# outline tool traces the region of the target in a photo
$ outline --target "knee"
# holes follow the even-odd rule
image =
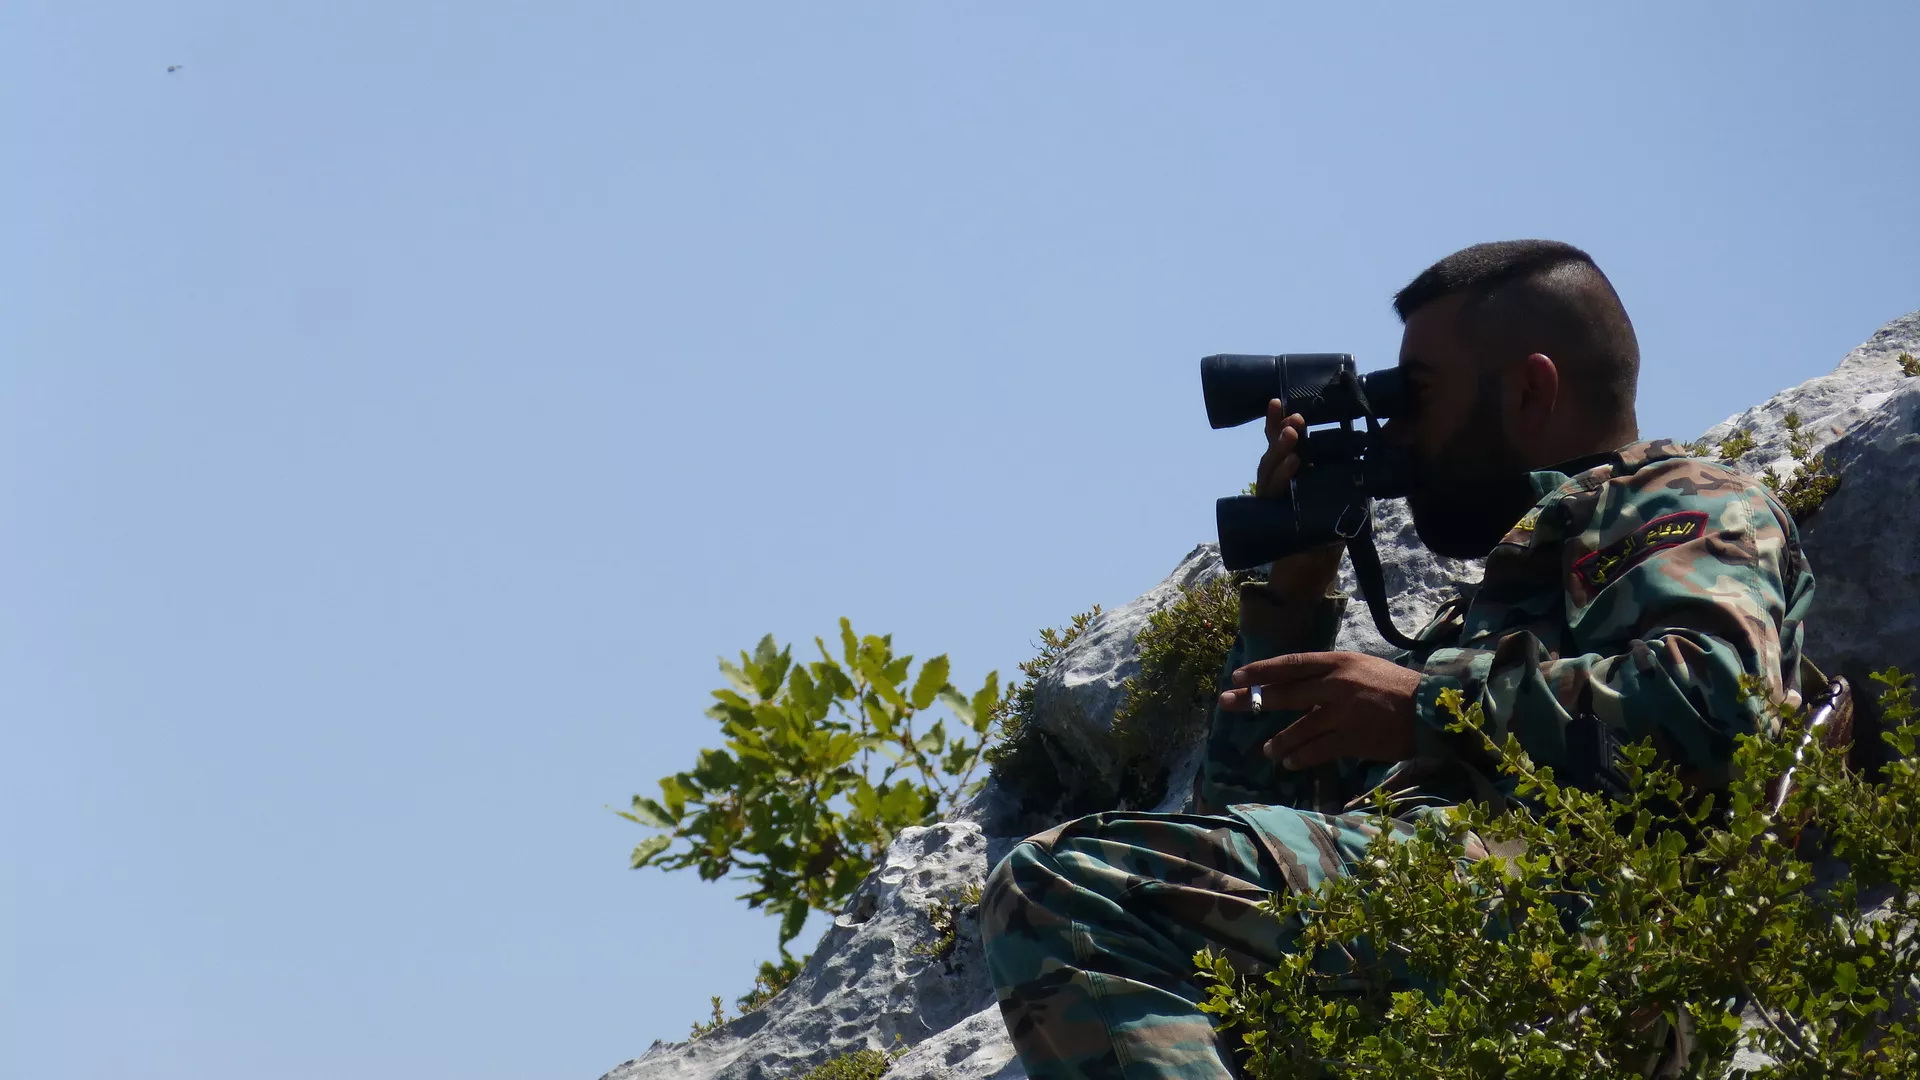
[[[983,891],[980,908],[982,941],[990,953],[998,942],[1012,929],[1025,923],[1032,901],[1030,884],[1043,853],[1031,838],[1014,846],[989,873]]]

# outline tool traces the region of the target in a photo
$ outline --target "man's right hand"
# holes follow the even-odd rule
[[[1302,415],[1288,412],[1283,401],[1276,398],[1268,402],[1265,425],[1268,447],[1259,462],[1254,494],[1261,497],[1283,496],[1301,464],[1298,448],[1307,426]],[[1338,542],[1296,553],[1274,562],[1268,586],[1276,596],[1298,600],[1315,599],[1326,594],[1336,581],[1344,543]]]

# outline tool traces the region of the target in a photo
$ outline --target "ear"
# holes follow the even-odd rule
[[[1533,443],[1550,438],[1557,413],[1565,413],[1557,408],[1560,385],[1557,367],[1549,356],[1534,352],[1518,363],[1517,377],[1510,385],[1516,436],[1525,443]],[[1559,420],[1564,423],[1567,417],[1560,415]]]

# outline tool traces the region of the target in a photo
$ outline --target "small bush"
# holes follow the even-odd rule
[[[1823,455],[1814,452],[1811,437],[1804,430],[1802,421],[1797,411],[1790,411],[1783,419],[1783,425],[1788,433],[1788,449],[1797,466],[1789,478],[1782,482],[1771,469],[1763,475],[1764,482],[1797,521],[1805,521],[1839,488],[1840,478],[1828,469]]]
[[[783,952],[780,963],[763,961],[750,991],[735,1000],[741,1016],[754,1012],[769,1002],[797,976],[808,957],[795,958]],[[690,1038],[698,1040],[736,1018],[727,1014],[720,997],[716,995],[711,998],[712,1015],[709,1021],[693,1023]]]
[[[1299,952],[1265,975],[1242,976],[1217,954],[1195,956],[1215,1014],[1254,1078],[1408,1077],[1453,1080],[1639,1077],[1667,1049],[1669,1029],[1689,1030],[1691,1051],[1679,1076],[1722,1076],[1743,1040],[1775,1061],[1743,1075],[1768,1078],[1920,1076],[1920,1039],[1910,1011],[1920,983],[1920,870],[1920,772],[1911,759],[1920,737],[1908,676],[1877,673],[1889,745],[1900,757],[1876,784],[1846,772],[1845,754],[1802,739],[1809,721],[1798,709],[1775,708],[1781,737],[1742,737],[1735,758],[1737,782],[1719,797],[1688,790],[1646,745],[1626,748],[1621,765],[1628,789],[1621,799],[1560,786],[1510,739],[1499,748],[1479,734],[1532,809],[1495,813],[1478,804],[1422,816],[1411,829],[1383,818],[1364,859],[1313,895],[1276,897],[1268,906],[1274,918],[1299,921]],[[1463,738],[1482,731],[1480,710],[1449,690],[1442,699]],[[1817,849],[1831,854],[1851,872],[1825,885],[1811,861]],[[1792,772],[1796,781],[1780,801],[1770,780]],[[1742,1029],[1743,1009],[1758,1018],[1758,1027]]]
[[[1733,463],[1756,447],[1756,443],[1749,431],[1737,431],[1720,443],[1718,453],[1721,460],[1728,463]]]
[[[890,1070],[895,1060],[894,1056],[886,1051],[863,1049],[833,1058],[803,1074],[800,1080],[876,1080]]]
[[[958,946],[963,921],[976,915],[983,896],[983,887],[976,882],[965,886],[948,898],[936,898],[931,901],[928,911],[928,919],[936,934],[933,942],[917,944],[912,952],[944,961],[950,960]]]
[[[701,751],[696,767],[659,780],[660,798],[635,795],[623,818],[659,831],[634,848],[630,865],[695,870],[707,881],[734,875],[752,884],[742,900],[780,915],[781,969],[791,962],[784,946],[800,932],[810,911],[838,912],[902,828],[933,822],[979,788],[975,779],[993,718],[1002,706],[996,673],[972,696],[962,696],[948,681],[949,659],[937,655],[913,671],[913,656],[895,656],[890,636],[856,636],[844,618],[840,621],[840,660],[816,637],[822,660],[800,665],[768,635],[736,664],[720,661],[728,686],[713,692],[716,703],[707,713],[720,724],[724,747]],[[927,717],[934,704],[943,703],[955,725]]]
[[[1913,377],[1920,376],[1920,360],[1908,353],[1903,352],[1898,355],[1897,361],[1905,377]]]
[[[1091,610],[1073,616],[1065,627],[1040,629],[1040,650],[1034,658],[1018,665],[1023,678],[1001,701],[992,715],[999,739],[986,749],[984,756],[994,777],[1009,791],[1015,793],[1030,812],[1055,806],[1063,795],[1057,770],[1048,751],[1045,734],[1034,721],[1036,708],[1036,686],[1057,660],[1102,611],[1097,603]]]
[[[1131,806],[1151,806],[1166,795],[1167,772],[1164,764],[1174,752],[1204,737],[1218,689],[1218,681],[1238,628],[1239,599],[1237,586],[1232,578],[1219,577],[1190,588],[1172,605],[1150,615],[1137,640],[1140,670],[1125,684],[1123,701],[1115,713],[1113,728],[1125,763],[1121,799]]]

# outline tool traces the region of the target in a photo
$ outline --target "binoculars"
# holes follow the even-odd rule
[[[1359,374],[1351,354],[1316,353],[1272,355],[1220,354],[1201,360],[1202,387],[1210,425],[1217,430],[1265,418],[1269,400],[1280,398],[1289,412],[1301,414],[1310,428],[1297,446],[1302,465],[1285,494],[1222,498],[1215,505],[1222,562],[1230,570],[1249,569],[1315,546],[1370,536],[1371,499],[1401,497],[1409,493],[1411,466],[1407,453],[1387,444],[1378,426],[1387,419],[1407,416],[1410,403],[1401,369],[1394,368]]]

